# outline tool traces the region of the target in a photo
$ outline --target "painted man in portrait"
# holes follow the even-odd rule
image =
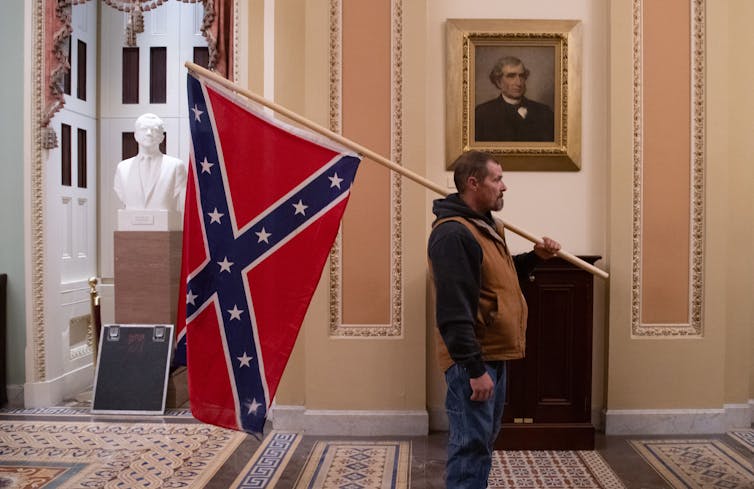
[[[554,141],[554,113],[549,106],[526,98],[526,85],[530,72],[519,58],[507,55],[498,60],[489,74],[489,79],[500,91],[500,96],[475,106],[475,141],[511,141],[530,142]]]

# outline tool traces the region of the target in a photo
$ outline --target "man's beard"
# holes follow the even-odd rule
[[[503,209],[504,205],[504,199],[502,196],[495,202],[495,206],[494,210],[496,211],[500,211]]]

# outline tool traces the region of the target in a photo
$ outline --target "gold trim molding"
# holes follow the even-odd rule
[[[391,176],[391,262],[390,295],[391,323],[384,325],[350,325],[342,323],[342,236],[339,232],[330,254],[330,267],[329,308],[330,314],[329,327],[330,337],[353,337],[366,338],[399,337],[403,335],[402,322],[402,187],[400,175],[393,172]],[[392,34],[391,57],[391,111],[393,115],[391,123],[391,160],[400,165],[402,158],[402,58],[403,0],[391,0],[391,30]],[[342,0],[330,0],[330,40],[329,44],[330,74],[330,130],[340,134],[342,126]]]
[[[44,239],[44,162],[43,137],[40,122],[43,118],[45,85],[43,81],[45,62],[44,50],[45,46],[45,0],[34,0],[32,19],[32,55],[33,59],[31,105],[32,103],[31,124],[29,128],[31,132],[30,193],[31,214],[30,218],[31,238],[30,248],[31,272],[31,325],[27,325],[27,330],[31,331],[32,372],[26,374],[27,381],[35,382],[46,380],[45,303],[45,289],[44,272],[45,268]]]
[[[689,266],[690,292],[688,324],[647,324],[641,322],[642,263],[642,186],[643,144],[642,49],[642,16],[643,0],[633,0],[633,174],[632,247],[632,335],[639,337],[678,337],[699,336],[703,334],[703,311],[704,215],[705,125],[705,10],[706,0],[691,0],[691,52],[692,96],[691,100],[692,122],[691,200],[690,233],[691,256]]]

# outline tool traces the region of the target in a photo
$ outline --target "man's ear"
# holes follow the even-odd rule
[[[474,191],[477,191],[479,184],[479,182],[477,178],[473,176],[469,176],[467,180],[467,187]]]

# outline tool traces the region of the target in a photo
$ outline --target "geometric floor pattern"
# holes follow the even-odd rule
[[[488,481],[488,487],[496,489],[509,488],[513,489],[524,488],[559,489],[625,489],[625,486],[598,453],[593,451],[495,451],[493,455],[492,469]]]
[[[299,433],[272,431],[265,439],[228,489],[261,489],[274,487],[303,437]]]
[[[27,488],[116,488],[203,487],[241,442],[246,438],[246,434],[204,424],[138,423],[123,423],[58,421],[54,422],[4,420],[0,425],[0,487]]]
[[[241,433],[199,423],[185,409],[169,410],[162,416],[139,416],[131,415],[93,416],[88,408],[77,405],[31,409],[0,409],[0,487],[25,489],[142,488],[237,489],[312,489],[391,488],[443,489],[447,435],[438,431],[422,437],[405,437],[387,442],[378,438],[333,438],[273,431],[262,440]],[[700,439],[648,437],[595,436],[595,451],[568,451],[495,452],[489,483],[493,489],[511,488],[572,489],[677,489],[754,489],[754,430],[741,429]]]
[[[726,433],[732,437],[738,442],[745,447],[751,452],[754,453],[754,429],[749,429],[745,430],[736,430]]]
[[[754,470],[750,462],[720,441],[703,439],[663,439],[661,440],[632,440],[630,445],[672,486],[693,489],[754,489]]]
[[[407,489],[409,485],[409,474],[411,455],[410,442],[402,441],[318,441],[314,446],[295,486],[296,489]]]

